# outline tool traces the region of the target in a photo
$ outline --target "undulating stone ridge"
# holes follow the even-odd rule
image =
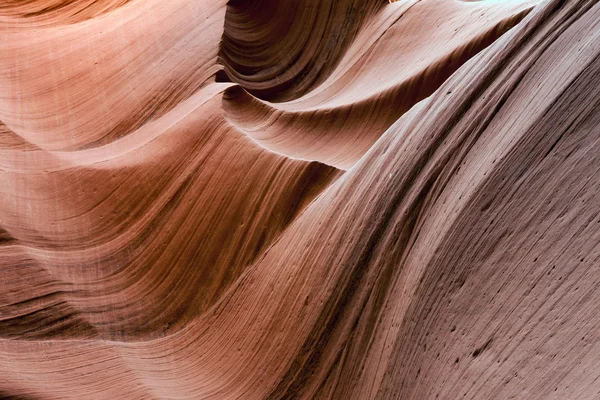
[[[596,0],[401,0],[396,2],[340,0],[6,0],[0,6],[0,399],[600,399],[600,3]]]

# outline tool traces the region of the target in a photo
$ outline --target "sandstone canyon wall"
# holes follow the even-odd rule
[[[0,399],[600,399],[600,3],[596,0],[402,0],[392,3],[376,0],[0,0]]]

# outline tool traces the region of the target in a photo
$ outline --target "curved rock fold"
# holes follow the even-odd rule
[[[599,393],[600,227],[600,4],[595,0],[526,0],[465,2],[456,0],[342,1],[37,0],[28,2],[8,1],[0,6],[0,398],[38,399],[451,399],[595,399]]]

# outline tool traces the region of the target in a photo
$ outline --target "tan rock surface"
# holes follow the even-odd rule
[[[597,0],[464,2],[456,0],[350,1],[76,0],[8,1],[0,7],[0,398],[53,399],[262,399],[266,398],[383,399],[596,399],[600,394],[600,148],[600,4]]]

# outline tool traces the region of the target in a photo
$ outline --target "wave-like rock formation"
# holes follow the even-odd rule
[[[593,399],[600,397],[600,5],[597,0],[403,0],[391,3],[378,0],[5,0],[0,7],[0,397],[15,399]]]

